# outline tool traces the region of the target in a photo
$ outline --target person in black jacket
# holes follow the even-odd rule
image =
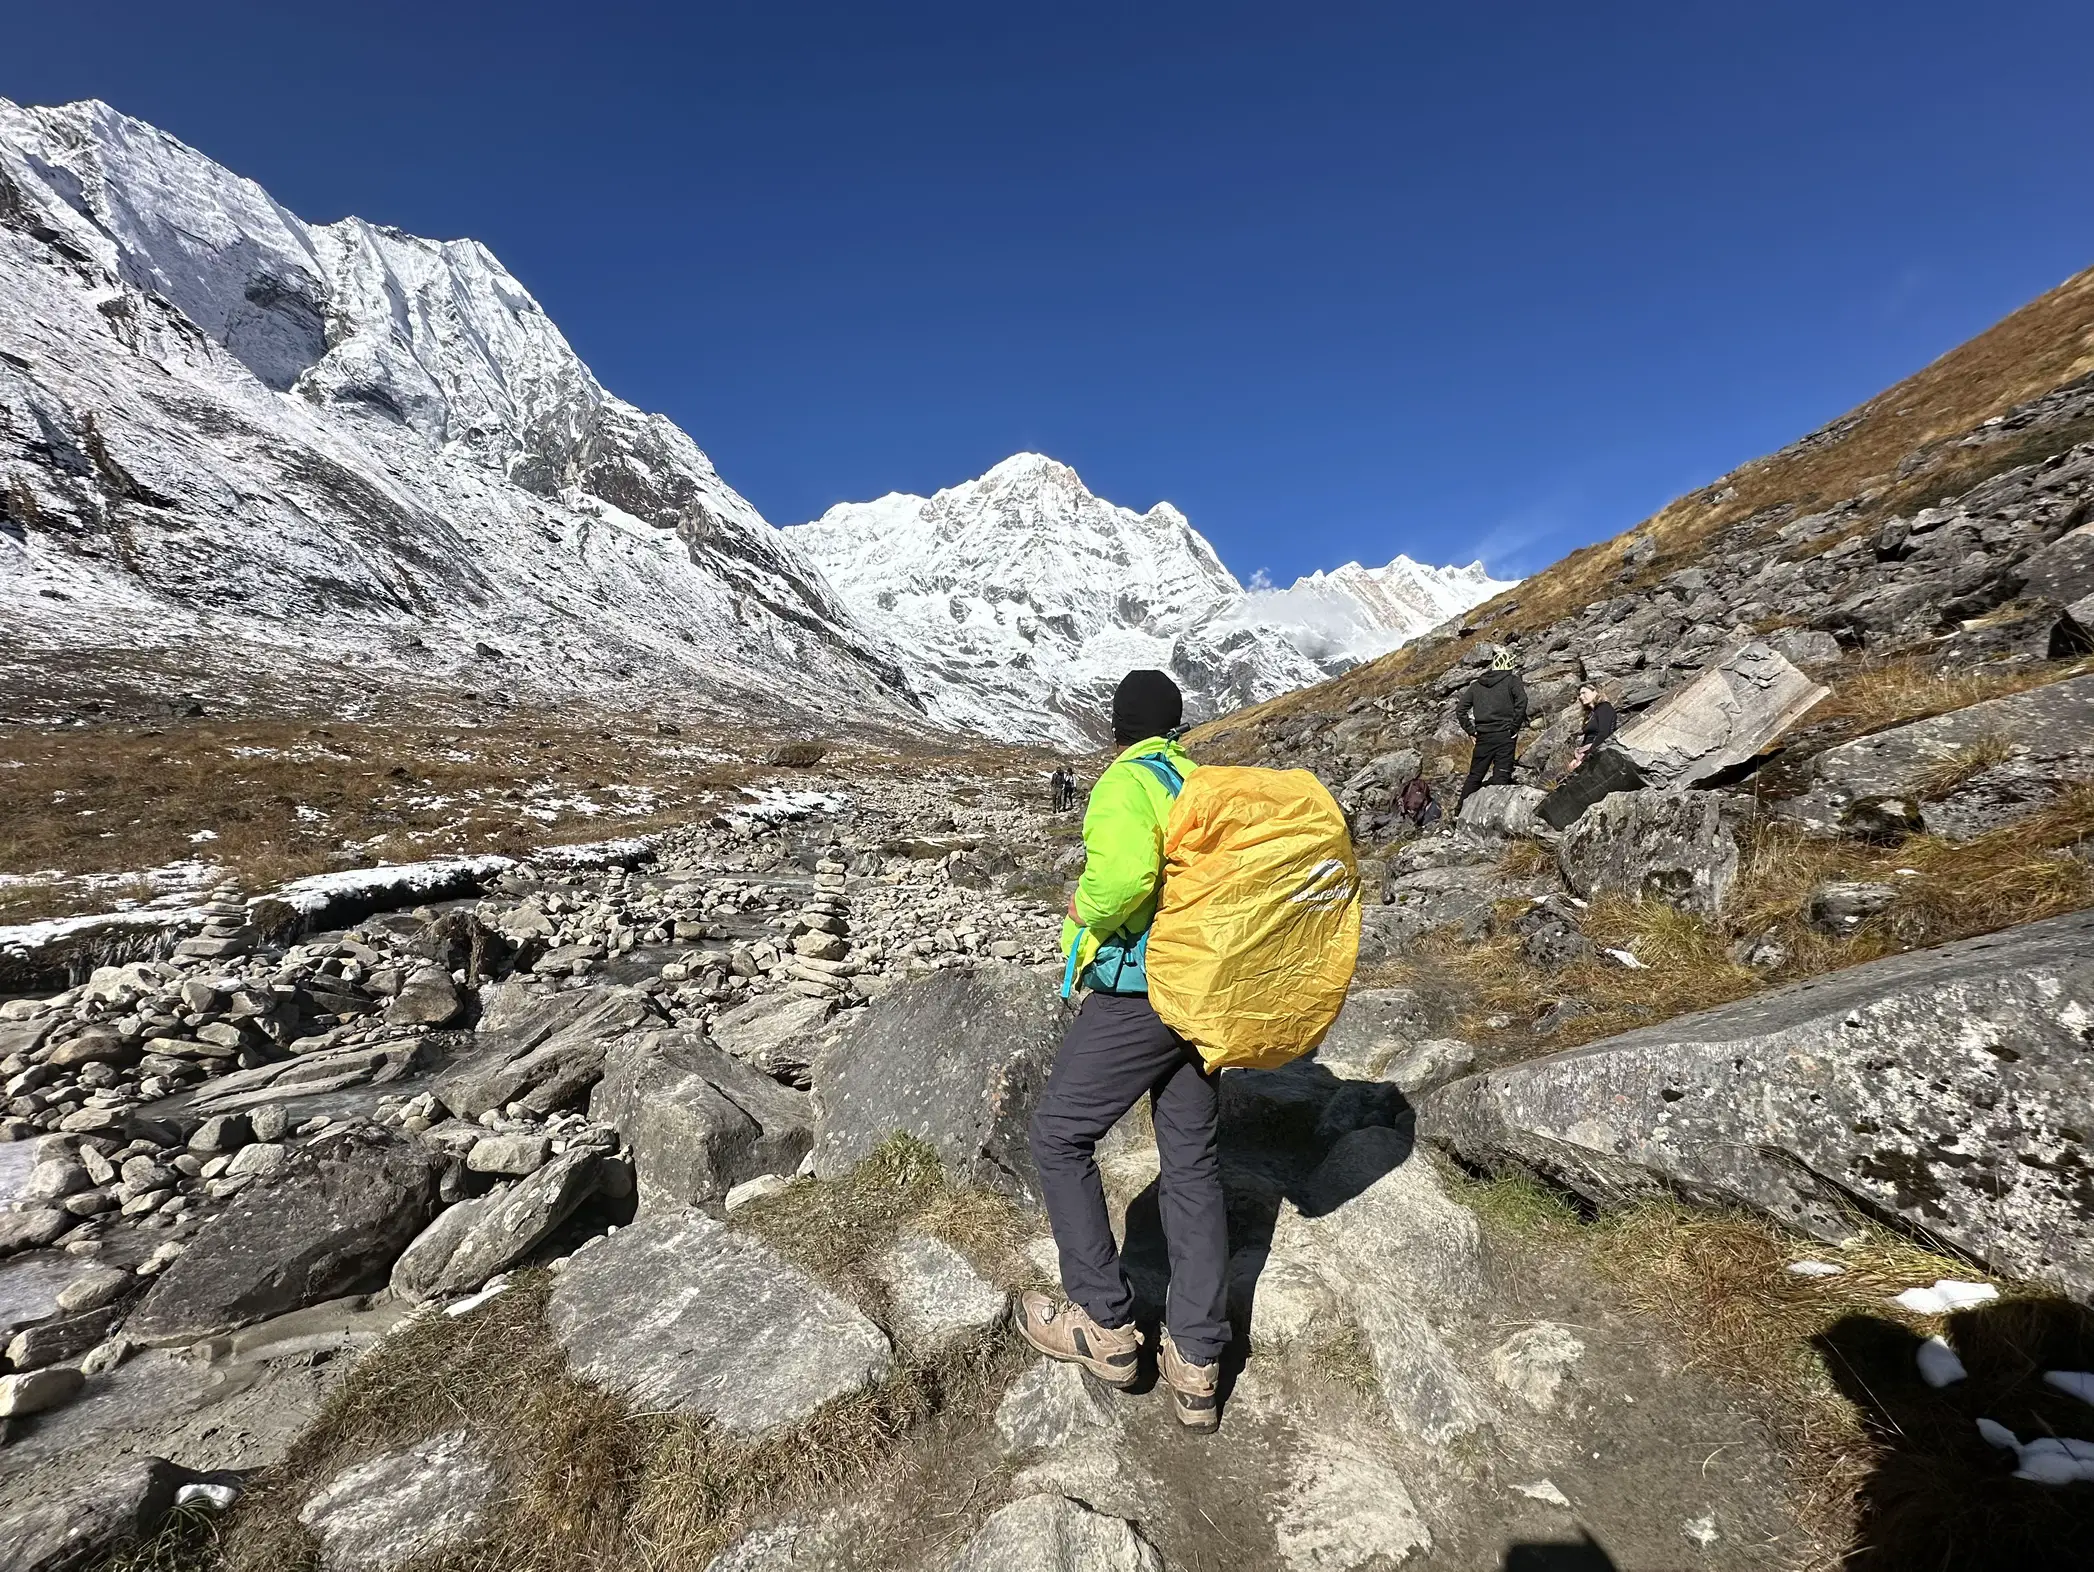
[[[1463,731],[1475,738],[1475,747],[1455,812],[1483,782],[1488,771],[1491,784],[1511,784],[1518,738],[1528,719],[1529,698],[1517,670],[1517,657],[1509,647],[1501,646],[1494,653],[1489,670],[1467,688],[1456,714]]]
[[[1592,683],[1586,683],[1578,690],[1578,698],[1586,717],[1578,747],[1571,760],[1571,768],[1575,769],[1582,764],[1593,749],[1613,736],[1619,724],[1614,707]]]

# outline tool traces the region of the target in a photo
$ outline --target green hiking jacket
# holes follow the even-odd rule
[[[1183,778],[1199,767],[1175,741],[1153,736],[1126,748],[1102,774],[1090,793],[1083,825],[1086,860],[1062,935],[1062,953],[1075,959],[1070,975],[1080,975],[1088,969],[1101,943],[1116,936],[1133,937],[1145,932],[1154,917],[1162,880],[1164,827],[1173,804],[1170,792],[1151,770],[1130,761],[1145,755],[1162,755]]]

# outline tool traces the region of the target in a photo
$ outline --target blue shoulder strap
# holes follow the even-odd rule
[[[1159,779],[1170,796],[1175,798],[1182,789],[1184,783],[1182,775],[1164,755],[1141,755],[1131,762],[1144,766]]]

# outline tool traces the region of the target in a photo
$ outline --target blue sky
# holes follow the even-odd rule
[[[427,235],[483,239],[540,298],[608,387],[678,420],[769,518],[796,523],[836,501],[956,483],[1020,448],[1052,453],[1115,502],[1177,502],[1244,577],[1409,554],[1527,572],[1835,416],[2094,260],[2094,121],[2086,106],[2094,6],[2078,4],[1370,4],[646,4],[363,0],[357,7],[156,0],[13,4],[5,6],[0,95],[37,103],[97,95],[186,139],[316,221],[351,213]]]

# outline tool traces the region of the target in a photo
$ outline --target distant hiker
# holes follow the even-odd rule
[[[1071,793],[1071,783],[1068,772],[1064,766],[1057,764],[1050,778],[1051,805],[1054,812],[1064,811],[1069,804]]]
[[[1420,776],[1414,776],[1403,787],[1398,800],[1398,811],[1420,830],[1430,829],[1442,819],[1443,813],[1439,803],[1429,784]]]
[[[1027,1291],[1018,1303],[1017,1330],[1041,1354],[1081,1365],[1109,1385],[1124,1388],[1136,1380],[1142,1341],[1095,1160],[1097,1142],[1144,1094],[1151,1097],[1171,1279],[1157,1364],[1179,1422],[1201,1431],[1218,1427],[1220,1359],[1231,1338],[1226,1306],[1227,1226],[1217,1157],[1217,1084],[1196,1048],[1163,1023],[1150,1003],[1144,954],[1162,883],[1164,831],[1177,792],[1198,767],[1174,739],[1183,717],[1181,691],[1164,672],[1138,669],[1120,681],[1112,703],[1113,736],[1123,750],[1092,787],[1083,825],[1087,859],[1064,926],[1063,948],[1090,991],[1068,1030],[1031,1125],[1030,1143],[1059,1254],[1061,1280],[1070,1302]]]
[[[1488,670],[1468,687],[1460,702],[1456,716],[1464,732],[1476,739],[1472,759],[1457,802],[1457,814],[1469,795],[1482,785],[1487,771],[1492,785],[1512,783],[1518,735],[1528,721],[1529,699],[1517,669],[1517,656],[1509,646],[1499,646],[1494,652]]]
[[[1590,682],[1580,686],[1577,697],[1586,717],[1578,746],[1571,760],[1571,769],[1581,766],[1593,749],[1614,735],[1619,724],[1614,706],[1602,696],[1599,689]]]

